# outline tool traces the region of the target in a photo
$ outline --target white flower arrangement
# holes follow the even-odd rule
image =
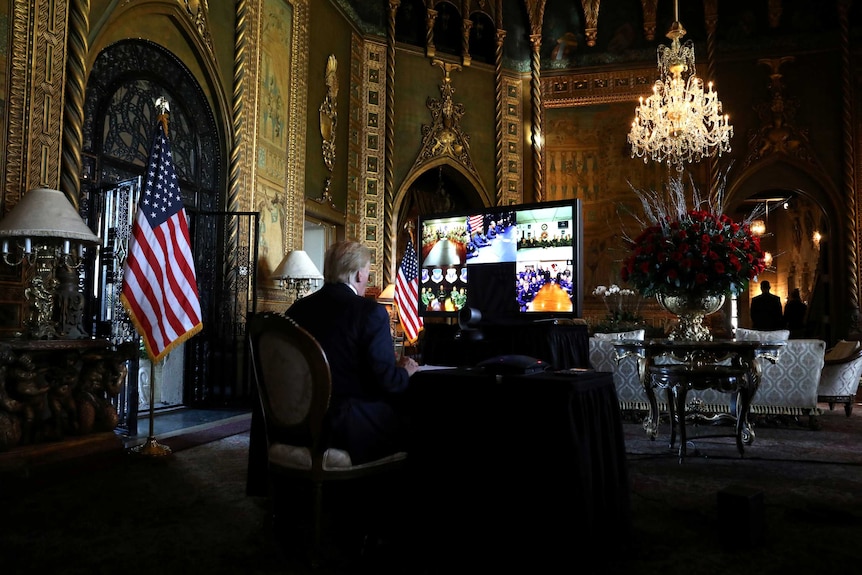
[[[640,320],[639,311],[643,299],[641,295],[634,290],[626,288],[622,288],[616,284],[612,284],[609,286],[597,285],[591,294],[601,298],[608,311],[607,320],[613,323],[638,321]]]

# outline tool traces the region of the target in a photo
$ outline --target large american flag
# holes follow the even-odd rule
[[[153,362],[157,363],[173,348],[202,330],[201,312],[186,215],[176,174],[173,165],[170,145],[167,135],[167,121],[165,116],[160,116],[155,132],[138,208],[130,239],[129,252],[124,265],[124,279],[120,297]]]
[[[418,314],[418,270],[417,255],[411,240],[408,240],[407,246],[398,271],[395,292],[395,303],[398,309],[399,317],[407,340],[412,343],[416,340],[423,325],[422,319]]]

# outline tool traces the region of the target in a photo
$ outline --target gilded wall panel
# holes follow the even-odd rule
[[[242,176],[247,196],[239,200],[239,205],[260,213],[259,260],[259,285],[262,289],[262,307],[267,308],[266,299],[282,300],[284,296],[275,290],[276,283],[268,278],[286,252],[302,247],[304,201],[305,131],[308,36],[308,0],[254,0],[244,14],[243,29],[246,39],[245,75],[237,79],[242,84],[234,87],[243,94],[242,108],[249,114],[243,118],[246,141],[237,145],[244,153],[239,170],[253,176]]]
[[[6,114],[4,157],[4,214],[8,212],[17,202],[26,189],[27,183],[25,165],[28,146],[25,141],[28,118],[28,106],[29,62],[31,55],[31,38],[34,28],[33,21],[35,8],[31,2],[16,1],[11,4],[11,16],[9,20],[10,50],[7,67],[8,75],[4,106]]]
[[[288,218],[288,210],[287,203],[288,199],[280,187],[272,185],[261,179],[258,183],[255,192],[255,203],[253,210],[260,213],[259,224],[258,251],[259,258],[258,271],[261,284],[266,284],[270,276],[283,257],[285,251],[283,238],[289,235],[290,222]]]
[[[364,48],[362,83],[363,89],[362,112],[364,137],[361,142],[361,166],[365,167],[361,179],[362,185],[361,203],[358,207],[365,230],[363,239],[375,254],[373,268],[376,280],[370,284],[382,288],[383,278],[387,276],[387,270],[383,270],[384,254],[384,234],[388,232],[384,224],[384,211],[389,208],[381,195],[383,178],[385,126],[386,76],[385,72],[386,46],[378,43],[366,42]]]
[[[523,112],[521,86],[520,78],[515,77],[503,77],[503,135],[503,192],[502,199],[504,205],[523,203],[523,161],[521,153],[523,142]]]
[[[9,71],[10,37],[9,23],[10,25],[10,9],[9,2],[4,2],[0,1],[0,118],[6,118],[6,110],[8,79]],[[6,143],[7,131],[4,123],[4,128],[0,133],[0,149],[6,149]],[[0,172],[0,190],[6,189],[2,184],[6,173]]]
[[[632,103],[613,103],[578,107],[550,109],[545,112],[546,153],[545,172],[547,200],[578,198],[582,201],[584,222],[584,293],[591,293],[595,286],[620,282],[619,268],[623,255],[620,239],[623,230],[633,231],[637,225],[626,212],[640,212],[640,204],[630,185],[637,188],[660,189],[666,175],[663,166],[632,159],[624,143],[629,126],[619,120],[633,113]]]
[[[362,102],[364,97],[362,76],[365,69],[364,60],[364,44],[362,38],[356,34],[351,34],[351,44],[349,90],[348,144],[347,157],[347,195],[345,219],[345,238],[358,241],[362,220],[359,210],[363,195],[362,184],[364,171],[360,167],[360,158],[362,154],[363,120],[363,107]]]
[[[290,98],[291,87],[289,70],[291,55],[291,45],[293,14],[292,6],[280,0],[265,0],[261,23],[258,89],[260,98],[257,110],[257,140],[258,148],[257,161],[258,177],[271,182],[282,182],[286,177],[287,130],[287,103]]]

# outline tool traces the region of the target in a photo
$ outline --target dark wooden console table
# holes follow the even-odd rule
[[[0,452],[21,446],[60,441],[71,436],[83,436],[93,433],[113,431],[117,424],[117,412],[112,402],[124,383],[127,372],[126,363],[138,350],[129,348],[117,349],[107,339],[34,340],[17,338],[0,340]]]
[[[680,436],[679,457],[681,462],[686,455],[686,394],[691,389],[710,389],[737,394],[735,436],[739,454],[744,456],[744,445],[753,443],[754,433],[748,420],[750,405],[760,383],[763,361],[776,362],[785,343],[771,342],[724,340],[703,341],[654,339],[650,340],[622,340],[614,342],[617,361],[629,356],[637,357],[639,376],[648,398],[650,411],[644,422],[644,428],[650,438],[655,440],[659,419],[659,411],[654,389],[664,389],[667,395],[671,424],[670,447],[674,447],[677,430]]]

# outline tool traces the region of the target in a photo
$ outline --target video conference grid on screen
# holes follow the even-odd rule
[[[494,315],[528,314],[532,313],[571,314],[576,311],[573,302],[574,282],[578,280],[575,265],[578,238],[574,207],[572,203],[557,205],[485,209],[482,213],[422,219],[420,228],[421,232],[419,310],[423,316],[454,315],[466,306]]]

